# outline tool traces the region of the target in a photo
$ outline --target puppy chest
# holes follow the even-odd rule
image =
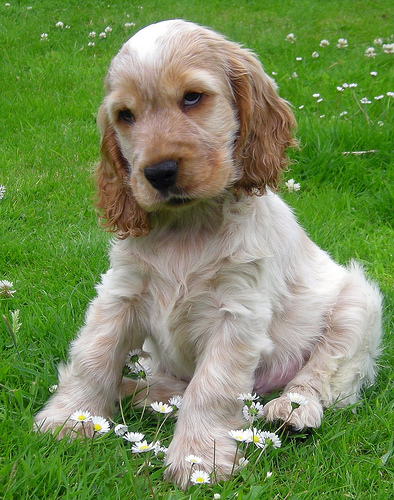
[[[196,339],[193,333],[194,328],[189,316],[191,306],[190,301],[185,285],[180,283],[162,282],[156,280],[147,300],[147,330],[146,335],[153,349],[152,355],[157,357],[161,365],[168,371],[180,378],[189,379],[194,375],[196,355]]]

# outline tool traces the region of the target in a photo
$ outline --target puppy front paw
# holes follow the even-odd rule
[[[177,484],[180,488],[184,489],[191,484],[192,474],[196,471],[202,471],[208,474],[210,483],[228,479],[234,471],[235,466],[238,462],[241,455],[237,451],[236,443],[223,431],[221,436],[212,436],[203,440],[199,438],[194,438],[189,436],[175,437],[169,447],[166,459],[167,468],[165,473],[167,478],[171,481]],[[196,464],[187,459],[191,456],[198,457]]]
[[[85,420],[75,420],[70,418],[72,414],[68,412],[54,412],[49,408],[44,408],[35,416],[33,429],[37,432],[45,433],[46,432],[51,432],[57,439],[61,439],[67,437],[71,439],[85,437],[91,437],[94,433],[93,424],[88,418]]]
[[[264,407],[264,414],[267,421],[273,421],[280,420],[296,430],[301,430],[305,428],[316,428],[320,426],[323,413],[323,408],[320,402],[315,396],[309,395],[305,396],[306,403],[294,408],[297,404],[292,404],[292,400],[285,392],[283,395],[267,403]]]

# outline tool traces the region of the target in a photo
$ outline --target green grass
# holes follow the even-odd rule
[[[390,0],[341,1],[337,0],[197,1],[59,1],[10,1],[11,6],[0,5],[1,88],[0,141],[0,184],[7,188],[0,205],[0,278],[14,282],[14,298],[0,297],[0,310],[9,320],[11,311],[19,309],[22,326],[16,336],[16,347],[4,324],[0,324],[2,361],[0,365],[0,496],[5,499],[141,499],[153,497],[160,499],[212,498],[216,492],[226,499],[303,499],[326,498],[389,499],[394,479],[392,462],[394,417],[392,361],[394,353],[393,331],[394,291],[394,174],[392,137],[394,100],[385,93],[393,91],[393,56],[376,47],[377,58],[367,59],[363,53],[379,37],[392,44],[393,9]],[[214,486],[193,487],[185,494],[163,480],[159,463],[149,470],[150,487],[141,459],[132,455],[125,444],[111,433],[92,442],[56,442],[52,436],[32,433],[32,416],[48,400],[48,387],[56,382],[56,365],[67,357],[68,344],[82,323],[86,305],[94,295],[94,285],[107,267],[108,235],[98,228],[92,201],[94,191],[91,173],[99,153],[99,138],[94,117],[103,95],[103,79],[110,60],[128,37],[148,23],[177,16],[211,26],[258,52],[268,74],[275,72],[281,95],[292,103],[299,125],[300,151],[292,153],[293,165],[285,177],[301,182],[301,192],[283,194],[312,238],[342,264],[356,257],[384,293],[384,352],[376,385],[366,391],[358,408],[327,412],[321,428],[303,436],[284,436],[283,448],[264,455],[254,466],[252,462],[236,479]],[[152,439],[157,421],[125,406],[126,418],[132,429],[141,431]],[[88,47],[90,31],[102,32],[108,24],[112,29],[105,40],[94,39],[95,47]],[[166,421],[160,437],[168,445],[173,429],[173,422]],[[357,83],[354,98],[351,88],[339,93],[336,87],[345,83]],[[343,151],[376,150],[372,154],[344,156]],[[337,38],[347,38],[349,47],[336,49]],[[290,31],[297,35],[294,45],[284,40]],[[358,103],[367,96],[372,104],[361,105],[368,115],[368,119]],[[323,37],[331,42],[328,47],[318,47]],[[319,92],[324,100],[318,104],[312,94]],[[59,19],[71,28],[55,28]],[[135,22],[135,28],[125,28],[125,22]],[[39,40],[43,32],[48,33],[48,41]],[[310,57],[313,51],[319,51],[319,58]]]

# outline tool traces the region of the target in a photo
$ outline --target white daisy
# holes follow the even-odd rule
[[[125,362],[126,365],[132,363],[136,364],[139,360],[139,358],[142,354],[144,352],[140,349],[137,349],[130,351],[127,356]]]
[[[298,393],[294,393],[290,392],[286,394],[287,396],[290,400],[293,407],[293,403],[295,408],[298,408],[299,406],[303,406],[308,404],[308,400],[305,397]]]
[[[246,458],[242,457],[239,460],[237,467],[238,472],[239,471],[245,468],[249,463],[249,462]]]
[[[147,361],[144,362],[141,358],[135,363],[131,362],[126,365],[129,369],[130,371],[130,375],[135,378],[145,380],[152,376],[152,371]]]
[[[130,376],[133,378],[145,380],[146,379],[152,374],[149,370],[149,374],[139,363],[136,365],[128,364],[127,367],[128,367],[130,372]]]
[[[185,460],[190,463],[194,465],[194,464],[198,464],[202,463],[202,459],[200,457],[193,455],[189,455],[185,457]]]
[[[135,443],[142,442],[145,436],[144,434],[135,432],[127,432],[127,431],[123,434],[123,438],[128,441],[131,442]]]
[[[70,417],[71,420],[79,422],[86,422],[91,420],[91,416],[90,412],[86,411],[78,410],[80,411],[75,411]]]
[[[252,433],[251,429],[247,429],[245,430],[230,430],[228,433],[233,439],[239,442],[250,442],[251,437]]]
[[[245,402],[247,401],[252,402],[256,400],[259,396],[255,393],[241,393],[238,397],[237,399],[239,400],[243,400]]]
[[[168,448],[161,446],[159,441],[157,441],[154,446],[154,448],[153,450],[156,458],[160,460],[164,460],[167,452],[168,450]]]
[[[194,471],[190,478],[190,481],[194,484],[199,484],[210,483],[210,477],[208,473],[204,471],[199,470],[195,470],[197,471]]]
[[[143,453],[151,451],[154,447],[155,446],[154,443],[149,443],[149,445],[145,439],[144,441],[140,442],[136,442],[132,447],[131,449],[132,453]]]
[[[256,419],[261,418],[265,415],[263,410],[264,408],[262,404],[258,402],[253,402],[250,406],[246,405],[243,406],[242,412],[245,419],[250,422],[251,420],[252,422]]]
[[[117,436],[123,436],[128,432],[128,428],[126,425],[122,424],[119,424],[115,426],[114,431]],[[143,438],[144,437],[140,438],[143,439]]]
[[[263,438],[262,437],[262,431],[259,430],[255,428],[251,430],[250,435],[246,442],[249,443],[254,443],[257,447],[261,448],[265,447],[265,442]]]
[[[174,396],[169,399],[168,402],[172,407],[174,411],[178,409],[179,410],[181,406],[183,397],[179,395],[175,396]]]
[[[100,416],[93,416],[92,415],[91,420],[93,424],[93,428],[96,433],[103,434],[109,432],[110,428],[110,425],[108,421],[104,418]]]
[[[150,403],[152,404],[150,405],[154,411],[155,411],[162,414],[167,414],[172,412],[173,410],[172,406],[169,405],[165,403],[159,402],[155,401],[157,402]]]
[[[260,438],[264,443],[264,447],[266,448],[270,446],[271,446],[276,449],[280,447],[281,447],[281,441],[277,434],[270,432],[266,431],[262,431],[260,434]]]
[[[259,448],[265,449],[270,446],[273,446],[274,448],[278,448],[281,446],[281,442],[278,436],[274,433],[266,431],[262,431],[254,428],[250,440],[247,442],[253,443]]]

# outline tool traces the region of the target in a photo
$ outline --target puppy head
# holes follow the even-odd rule
[[[226,190],[233,189],[249,194],[263,194],[267,186],[274,186],[280,171],[286,163],[285,149],[292,145],[291,130],[295,124],[293,116],[286,103],[277,95],[274,82],[264,73],[260,64],[253,54],[212,31],[182,20],[173,20],[151,25],[138,32],[124,45],[112,62],[106,78],[106,96],[98,114],[98,124],[102,135],[101,160],[97,168],[98,206],[102,211],[106,226],[121,237],[145,235],[150,231],[150,213],[159,211],[171,214],[187,208],[200,201],[221,196]]]

